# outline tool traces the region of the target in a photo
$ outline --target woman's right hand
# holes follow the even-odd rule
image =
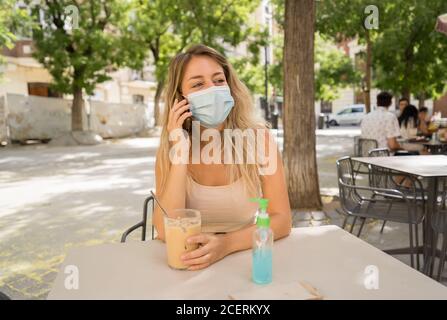
[[[179,102],[178,99],[175,99],[173,107],[170,109],[168,122],[167,127],[168,133],[172,132],[175,129],[182,128],[182,126],[184,122],[188,117],[192,116],[192,114],[189,109],[190,106],[185,98],[183,100]]]

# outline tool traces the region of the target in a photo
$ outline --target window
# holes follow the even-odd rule
[[[135,94],[137,95],[133,95],[132,98],[134,104],[143,104],[144,102],[144,97],[143,95]]]
[[[62,97],[62,94],[55,91],[51,88],[49,83],[48,83],[29,82],[28,85],[28,94],[30,95],[48,97]]]
[[[352,109],[350,108],[348,109],[346,109],[339,112],[338,115],[344,115],[352,113]]]
[[[32,53],[32,49],[30,45],[24,45],[23,44],[22,49],[24,55],[28,55]]]
[[[357,108],[353,108],[352,111],[354,113],[363,113],[363,111],[364,111],[362,107],[355,107]]]

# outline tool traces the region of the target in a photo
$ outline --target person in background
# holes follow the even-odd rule
[[[402,138],[408,139],[415,138],[417,135],[419,120],[419,113],[416,107],[410,104],[411,105],[406,106],[402,113],[398,118]]]
[[[418,129],[420,133],[424,135],[428,135],[430,134],[429,132],[427,123],[429,122],[429,118],[428,109],[427,107],[421,107],[419,110],[419,122]]]
[[[402,97],[399,101],[399,109],[398,116],[400,116],[403,112],[406,107],[407,106],[408,106],[410,102],[409,101],[407,98]]]
[[[377,95],[377,109],[367,114],[363,119],[361,125],[361,134],[362,138],[373,139],[378,142],[378,148],[387,148],[394,152],[402,148],[397,141],[397,139],[401,134],[398,120],[394,113],[387,111],[392,102],[392,95],[387,92],[382,92]]]
[[[416,138],[418,133],[419,123],[420,122],[419,113],[418,109],[412,104],[407,105],[398,119],[401,133],[401,137],[407,140]],[[423,153],[424,147],[422,144],[405,142],[401,144],[403,149],[413,153]]]

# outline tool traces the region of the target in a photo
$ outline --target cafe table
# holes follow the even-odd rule
[[[417,155],[415,156],[374,157],[358,157],[352,158],[352,160],[366,164],[412,175],[416,177],[420,177],[427,181],[427,185],[426,216],[424,246],[426,250],[424,255],[428,258],[424,263],[424,267],[423,271],[427,274],[431,273],[433,268],[434,257],[430,256],[432,245],[434,245],[433,232],[431,224],[431,220],[437,204],[438,190],[440,179],[447,177],[447,155]],[[388,253],[393,253],[391,249]],[[396,250],[396,254],[400,250]]]
[[[255,284],[251,281],[251,250],[241,251],[228,256],[205,269],[197,271],[186,271],[174,270],[168,267],[165,244],[157,240],[106,244],[71,249],[62,265],[47,299],[173,299],[177,300],[228,299],[237,292],[248,291],[248,299],[258,299],[257,291],[270,285],[273,290],[280,290],[282,284],[304,282],[315,288],[324,299],[447,299],[447,288],[439,283],[336,226],[325,226],[293,229],[288,237],[275,241],[273,249],[273,280],[271,284],[262,286]],[[75,268],[79,282],[77,287],[70,286],[73,267]]]
[[[440,154],[445,153],[445,152],[447,148],[447,141],[443,141],[437,140],[439,141],[432,141],[424,142],[423,144],[431,154]]]
[[[442,140],[433,141],[430,139],[413,139],[415,138],[408,139],[402,138],[398,138],[397,140],[400,144],[402,143],[406,143],[414,145],[420,145],[425,147],[429,153],[433,155],[437,155],[446,153],[447,149],[447,141],[445,140],[440,141]]]

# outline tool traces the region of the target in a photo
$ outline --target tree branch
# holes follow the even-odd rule
[[[111,11],[109,7],[107,5],[107,1],[101,1],[101,3],[105,13],[105,17],[102,19],[100,19],[98,24],[99,24],[101,30],[104,31],[104,30],[106,26],[109,21],[109,19],[111,15]]]

